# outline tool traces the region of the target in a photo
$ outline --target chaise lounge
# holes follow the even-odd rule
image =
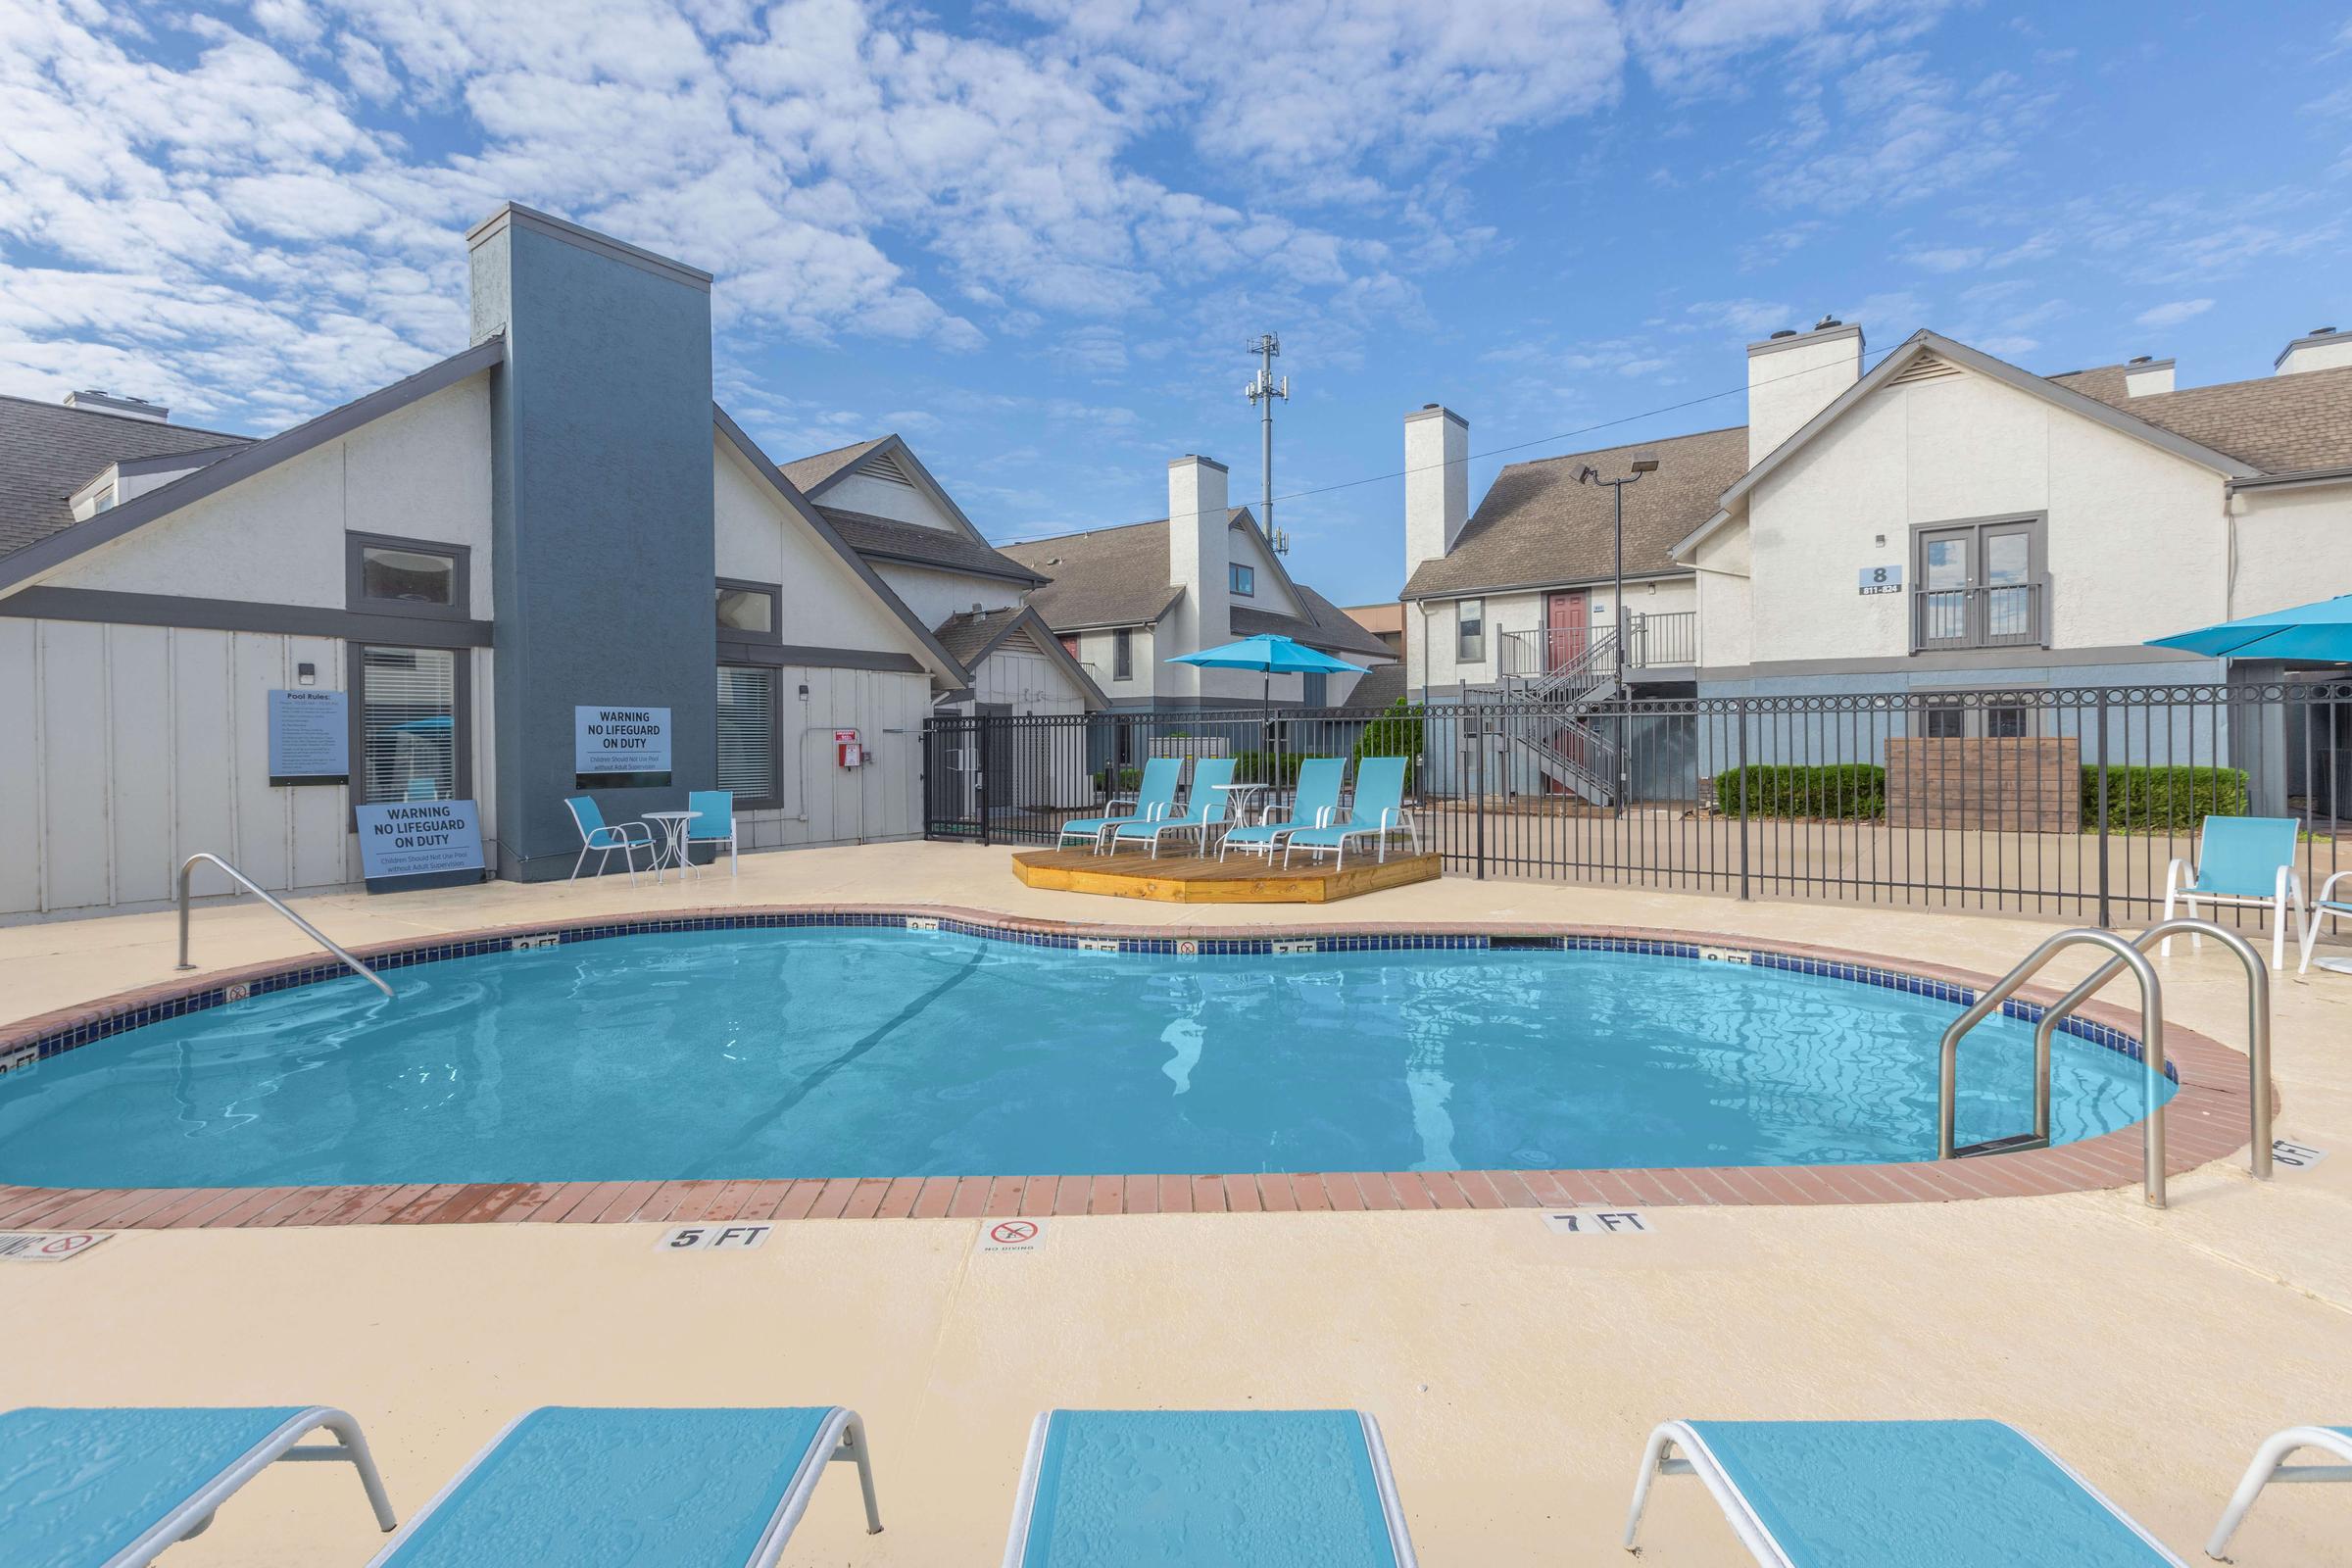
[[[1131,809],[1125,812],[1108,811],[1099,816],[1070,819],[1061,825],[1056,841],[1056,849],[1073,837],[1084,839],[1099,853],[1106,836],[1121,825],[1157,820],[1173,815],[1184,765],[1182,758],[1153,758],[1146,763]]]

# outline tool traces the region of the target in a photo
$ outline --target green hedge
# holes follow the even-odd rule
[[[1272,783],[1284,788],[1295,787],[1300,766],[1305,760],[1304,754],[1286,751],[1270,755],[1260,751],[1251,750],[1238,753],[1235,758],[1234,777],[1237,782],[1251,783]]]
[[[2239,769],[2216,767],[2112,765],[2107,769],[2108,822],[2111,831],[2195,831],[2208,814],[2236,815],[2247,814],[2247,772]],[[2097,828],[2099,768],[2085,764],[2082,770],[2082,827],[2093,831]]]
[[[1407,760],[1405,789],[1408,794],[1416,789],[1418,762],[1423,752],[1424,710],[1399,698],[1380,716],[1367,723],[1351,751],[1351,758],[1359,763],[1365,757],[1401,757]]]
[[[1748,816],[1776,816],[1873,819],[1886,815],[1886,769],[1874,764],[1838,764],[1810,766],[1755,764],[1719,773],[1715,779],[1718,808],[1723,813],[1738,816],[1742,808],[1742,776],[1745,780],[1744,809]]]
[[[1122,766],[1111,764],[1100,769],[1096,776],[1098,791],[1103,797],[1124,793],[1132,793],[1140,789],[1143,770],[1140,766]]]

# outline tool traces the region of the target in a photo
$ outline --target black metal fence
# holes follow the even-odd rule
[[[1053,846],[1064,822],[1114,808],[1152,757],[1234,758],[1233,816],[1285,812],[1299,761],[1310,757],[1404,756],[1421,838],[1454,875],[1554,879],[1764,898],[1796,898],[2143,921],[2161,910],[2172,861],[2192,859],[2206,814],[2295,817],[2298,873],[2306,899],[2352,860],[2339,846],[2352,823],[2352,683],[2313,681],[2245,685],[1943,690],[1774,697],[1442,702],[1388,710],[1120,710],[1089,715],[935,717],[926,736],[927,837]]]

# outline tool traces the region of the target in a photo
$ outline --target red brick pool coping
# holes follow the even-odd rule
[[[1859,1165],[1171,1175],[896,1177],[314,1187],[82,1190],[0,1186],[0,1230],[149,1230],[374,1224],[749,1222],[810,1219],[966,1218],[1055,1215],[1924,1202],[2042,1196],[2132,1186],[2141,1180],[2141,1126],[2055,1148],[1956,1161]],[[1396,936],[1585,937],[1695,944],[1880,968],[1983,990],[1993,978],[1948,967],[1745,936],[1551,922],[1355,922],[1180,928],[1052,921],[951,906],[824,904],[719,907],[549,920],[362,947],[363,959],[450,944],[583,928],[786,914],[935,917],[1044,935],[1164,940]],[[2168,1172],[2183,1173],[2246,1148],[2250,1090],[2246,1057],[2196,1031],[2167,1023],[2166,1055],[2180,1082],[2167,1113]],[[224,985],[271,978],[318,964],[306,955],[176,980],[0,1026],[0,1055],[36,1039]],[[2137,1036],[2135,1011],[2093,1003],[2082,1014]],[[2059,993],[2029,987],[2019,999],[2047,1004]]]

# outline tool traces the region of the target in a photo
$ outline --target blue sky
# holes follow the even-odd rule
[[[2263,375],[2286,339],[2319,323],[2351,326],[2352,13],[2340,6],[1948,5],[1932,0],[1016,0],[965,8],[812,0],[597,0],[503,7],[470,0],[272,0],[221,8],[0,0],[0,391],[49,398],[87,384],[171,402],[187,422],[268,432],[465,346],[463,229],[508,197],[563,214],[716,271],[720,398],[782,460],[895,428],[998,539],[1163,515],[1165,460],[1195,450],[1228,461],[1238,500],[1259,487],[1244,340],[1278,330],[1295,396],[1279,410],[1278,495],[1297,573],[1343,601],[1390,598],[1401,581],[1400,415],[1440,399],[1471,419],[1475,499],[1503,461],[1740,421],[1744,341],[1832,313],[1862,323],[1876,352],[1926,324],[2043,373],[2147,354],[2179,356],[2181,385]]]

